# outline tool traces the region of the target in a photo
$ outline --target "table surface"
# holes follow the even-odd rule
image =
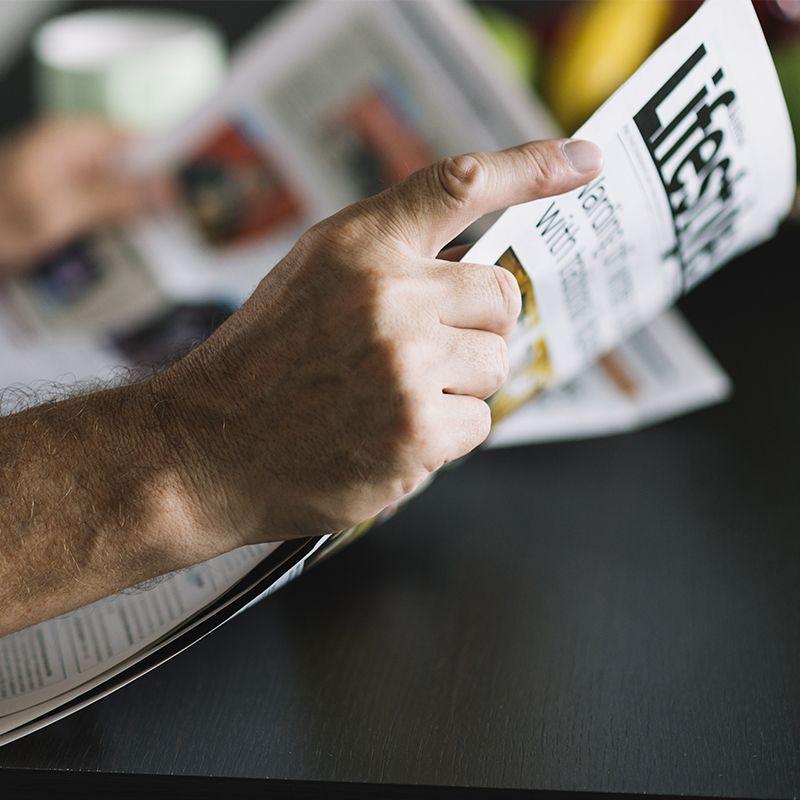
[[[432,786],[512,789],[778,797],[800,793],[800,542],[798,538],[800,365],[794,338],[798,310],[792,274],[800,233],[788,233],[729,267],[684,302],[685,311],[735,380],[735,396],[723,405],[631,435],[479,454],[446,475],[394,520],[166,665],[98,704],[0,750],[0,775],[46,779],[51,771],[72,771],[70,785],[104,776],[208,776],[207,780],[257,779],[234,784],[289,796],[352,796],[437,796]]]

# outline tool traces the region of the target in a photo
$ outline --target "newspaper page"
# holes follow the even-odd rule
[[[545,390],[532,402],[528,402],[494,426],[487,446],[496,448],[537,443],[548,441],[602,436],[630,431],[725,399],[731,391],[730,380],[677,311],[664,311],[652,324],[642,328],[576,378],[561,386]]]
[[[103,599],[76,611],[0,638],[0,734],[3,730],[5,718],[31,706],[40,704],[101,674],[152,643],[218,597],[274,549],[275,544],[242,548],[208,562],[174,574],[146,588],[136,589]]]
[[[131,240],[144,259],[161,265],[155,277],[172,297],[194,298],[203,293],[220,292],[241,303],[271,266],[290,248],[301,231],[348,204],[378,192],[438,158],[472,149],[496,149],[518,143],[521,138],[543,138],[556,134],[555,124],[529,91],[512,77],[466,6],[450,2],[329,3],[324,1],[294,4],[233,58],[231,77],[216,100],[171,136],[144,144],[130,156],[133,164],[175,168],[187,200],[173,215],[134,227]],[[248,186],[243,179],[246,166],[253,176]]]
[[[595,141],[604,150],[605,171],[588,185],[566,194],[511,207],[464,258],[468,261],[503,265],[517,275],[525,306],[511,344],[512,378],[492,400],[495,418],[502,418],[539,390],[568,380],[642,326],[733,256],[771,236],[790,208],[795,188],[795,153],[790,122],[775,70],[755,12],[748,0],[708,0],[683,27],[661,46],[574,136]]]
[[[294,544],[260,545],[238,550],[190,570],[189,581],[197,587],[203,583],[193,599],[213,600],[198,613],[188,615],[183,607],[170,623],[166,595],[179,596],[182,587],[170,586],[154,602],[154,608],[161,602],[164,619],[158,621],[153,633],[142,637],[137,647],[117,642],[105,656],[105,670],[99,669],[103,648],[111,637],[104,631],[97,637],[95,628],[89,637],[93,645],[96,638],[99,662],[90,666],[78,680],[79,667],[75,668],[73,678],[51,684],[46,691],[36,691],[24,697],[34,699],[33,704],[14,703],[9,699],[0,709],[5,712],[0,718],[0,746],[36,730],[105,696],[165,662],[300,574],[316,553],[324,547],[330,537],[324,536],[314,540],[299,540]],[[57,620],[66,623],[78,615],[77,629],[97,625],[97,619],[104,616],[107,627],[125,616],[120,610],[127,610],[129,625],[131,606],[122,600],[128,592],[114,598],[108,598]],[[30,670],[30,665],[48,666],[50,641],[35,643],[38,652],[32,655],[22,653],[22,670]],[[179,583],[184,572],[166,577],[164,583]],[[79,652],[86,638],[85,633],[77,638]],[[23,631],[5,638],[12,639],[27,633]],[[193,592],[183,584],[184,596]],[[67,643],[71,634],[65,628],[58,632],[67,634]],[[162,635],[156,638],[155,630],[161,627]]]

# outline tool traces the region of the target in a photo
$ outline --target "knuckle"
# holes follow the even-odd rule
[[[352,213],[345,214],[336,219],[331,232],[335,237],[335,244],[340,247],[358,245],[363,241],[367,226],[365,217],[354,209]]]
[[[413,405],[409,417],[409,441],[415,449],[422,449],[427,447],[430,443],[434,433],[434,429],[432,425],[424,402],[418,399]]]
[[[507,319],[507,324],[509,329],[513,326],[520,314],[522,309],[522,302],[520,289],[516,279],[512,273],[504,268],[499,266],[495,266],[493,271],[496,287],[499,293],[501,308]]]
[[[419,401],[402,376],[395,374],[384,381],[381,390],[381,404],[385,410],[383,436],[385,445],[383,451],[389,462],[400,462],[407,456],[409,448],[414,442],[420,427],[419,419],[421,414]]]
[[[293,250],[297,253],[305,255],[314,252],[320,241],[323,237],[322,232],[323,226],[327,223],[327,219],[309,228],[302,233],[295,243]]]
[[[412,381],[413,367],[415,356],[414,350],[409,343],[402,339],[392,338],[381,342],[382,358],[390,389],[400,410],[405,411],[413,410],[414,404],[413,400],[408,389]]]
[[[364,271],[364,279],[371,289],[374,313],[380,324],[385,327],[387,334],[396,330],[401,322],[406,329],[412,311],[415,306],[413,301],[414,289],[412,282],[402,275],[379,269],[368,267]],[[397,349],[401,354],[405,353],[408,346],[405,338],[402,333],[392,339],[391,347]]]
[[[409,355],[422,353],[439,326],[439,313],[437,305],[426,292],[424,284],[420,280],[420,275],[412,269],[403,269],[401,264],[398,269],[366,268],[374,299],[375,315],[381,329],[387,337],[391,337],[400,350]]]
[[[300,241],[315,245],[322,243],[339,249],[356,245],[362,242],[369,228],[368,215],[359,204],[355,204],[334,215],[322,220],[311,227],[300,237]]]
[[[401,400],[398,406],[400,412],[397,416],[398,424],[396,428],[399,443],[412,453],[417,454],[427,451],[435,433],[425,400],[412,391],[407,390],[401,393]]]
[[[481,193],[486,180],[486,168],[479,153],[472,153],[450,157],[436,163],[432,168],[433,176],[438,188],[442,193],[446,201],[457,206],[465,205]]]
[[[540,192],[545,196],[550,193],[550,187],[554,186],[557,181],[560,169],[560,162],[548,147],[533,146],[527,150],[528,162],[530,173],[530,180],[539,186]]]
[[[306,259],[313,259],[326,258],[332,254],[336,254],[337,241],[336,222],[332,219],[324,219],[304,231],[297,240],[293,248],[294,252]]]
[[[469,440],[471,445],[475,447],[485,441],[491,430],[491,412],[488,404],[484,401],[480,401],[474,405],[474,410],[468,423],[469,427]]]
[[[490,372],[492,385],[497,389],[504,384],[509,374],[509,357],[507,344],[503,338],[499,336],[493,336],[492,353],[490,363]]]
[[[319,229],[319,233],[322,238],[336,247],[351,246],[358,243],[362,234],[362,226],[358,217],[354,215],[342,215],[327,220],[320,224]]]
[[[381,372],[381,392],[389,412],[389,434],[392,450],[396,453],[402,452],[418,454],[428,451],[438,435],[434,405],[423,374],[420,348],[410,339],[393,339],[383,344],[383,368]]]

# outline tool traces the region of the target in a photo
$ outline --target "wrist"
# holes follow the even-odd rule
[[[284,538],[263,528],[265,507],[273,482],[258,478],[252,450],[253,438],[252,420],[240,401],[247,393],[239,388],[235,367],[239,360],[231,353],[220,353],[204,345],[171,367],[153,376],[145,385],[154,427],[163,453],[161,459],[172,476],[173,493],[169,494],[166,509],[190,527],[186,537],[207,552],[220,553],[246,544]],[[265,442],[258,452],[258,463],[266,448]]]
[[[227,520],[214,478],[215,468],[211,448],[205,447],[197,430],[191,407],[182,388],[168,370],[136,386],[137,403],[141,417],[143,458],[156,465],[150,492],[151,525],[147,534],[151,548],[169,551],[175,561],[186,565],[207,560],[244,544],[236,529]]]

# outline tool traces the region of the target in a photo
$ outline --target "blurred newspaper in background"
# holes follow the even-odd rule
[[[223,92],[181,129],[132,153],[132,164],[173,166],[179,176],[185,200],[174,215],[80,241],[7,290],[0,322],[0,386],[16,382],[42,392],[41,379],[107,378],[121,365],[165,363],[207,336],[246,296],[307,225],[447,153],[502,147],[555,133],[548,115],[507,69],[466,7],[457,2],[313,3],[293,7],[240,51]],[[497,445],[615,432],[717,401],[728,391],[728,381],[680,316],[664,308],[734,254],[771,234],[789,206],[794,185],[794,154],[786,110],[758,23],[747,0],[709,0],[578,132],[605,148],[606,172],[589,186],[563,196],[512,208],[473,246],[469,260],[501,264],[517,274],[525,303],[512,344],[513,378],[493,401]],[[0,743],[10,741],[73,711],[154,668],[369,526],[369,522],[351,531],[319,539],[247,548],[0,639]],[[4,394],[7,411],[17,402],[13,389]],[[550,386],[533,405],[524,401]]]

